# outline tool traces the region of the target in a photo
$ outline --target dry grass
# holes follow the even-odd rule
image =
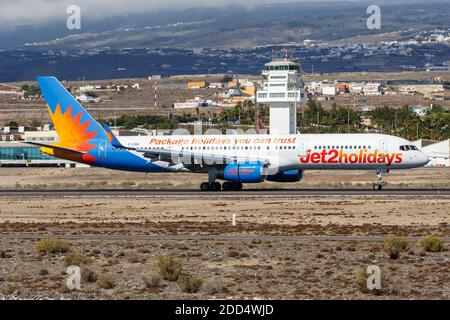
[[[409,246],[409,242],[408,241],[405,237],[392,235],[390,236],[386,236],[384,240],[384,248],[389,257],[394,260],[399,258],[400,257],[400,253],[405,251],[407,250]]]
[[[445,247],[445,242],[439,237],[435,235],[428,235],[419,240],[418,244],[424,251],[429,252],[440,252],[445,250],[446,246]]]
[[[114,279],[111,275],[104,273],[98,275],[97,284],[98,287],[102,289],[113,289],[116,285],[116,283]]]
[[[64,265],[67,267],[73,265],[80,266],[85,265],[90,263],[90,259],[87,257],[83,255],[73,252],[74,253],[70,253],[64,257]]]
[[[203,281],[199,277],[193,276],[182,276],[181,279],[181,287],[183,292],[190,293],[197,293],[200,289],[202,287]]]
[[[64,240],[58,239],[42,239],[37,242],[35,246],[36,251],[39,253],[47,254],[64,253],[68,251],[69,251],[71,245],[70,242]]]
[[[222,280],[217,278],[210,278],[205,280],[204,279],[202,286],[202,290],[205,294],[210,295],[216,294],[219,293],[223,293],[225,290],[225,286]]]
[[[181,275],[182,273],[182,265],[181,261],[175,259],[169,256],[162,256],[158,258],[156,266],[162,278],[168,281],[177,281]]]
[[[144,282],[147,288],[156,288],[160,286],[161,284],[162,278],[160,274],[156,272],[151,272],[148,276],[144,276],[143,279]]]

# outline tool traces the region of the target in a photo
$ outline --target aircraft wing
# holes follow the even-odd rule
[[[154,160],[168,161],[176,164],[180,163],[191,164],[200,164],[204,166],[248,162],[256,162],[258,161],[264,164],[270,164],[270,160],[257,157],[244,155],[238,156],[223,155],[203,153],[198,153],[187,150],[178,150],[156,149],[135,149],[133,150],[144,154],[144,157]]]

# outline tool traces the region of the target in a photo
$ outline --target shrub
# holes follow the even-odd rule
[[[227,255],[229,256],[227,257],[232,257],[236,258],[234,257],[239,257],[240,253],[238,251],[234,250],[230,250]]]
[[[156,272],[151,272],[148,277],[144,277],[143,279],[145,284],[147,288],[155,288],[160,286],[161,282],[162,279],[160,274]]]
[[[81,278],[83,282],[89,283],[93,283],[97,281],[97,276],[95,272],[88,268],[85,268],[85,267],[81,269]]]
[[[0,292],[4,295],[8,295],[12,294],[16,291],[17,287],[15,285],[11,284],[6,284],[6,285],[1,287]]]
[[[168,281],[177,281],[182,273],[182,265],[181,261],[171,258],[173,257],[167,256],[162,256],[158,258],[157,264],[156,266],[162,278]]]
[[[137,253],[133,252],[129,252],[127,255],[127,259],[129,263],[137,263],[141,260],[140,259]]]
[[[90,262],[89,258],[77,253],[69,253],[64,259],[64,264],[67,268],[68,267],[72,265],[80,266],[83,265],[90,263]]]
[[[4,249],[0,246],[0,258],[6,258],[6,253]]]
[[[203,283],[202,287],[202,291],[209,295],[220,293],[224,292],[224,285],[222,281],[222,280],[216,278],[212,278],[210,279],[206,279]]]
[[[182,291],[184,292],[191,293],[195,293],[199,291],[202,286],[203,281],[199,278],[194,276],[183,276],[181,279],[181,283]]]
[[[49,274],[48,270],[44,269],[40,269],[38,273],[39,275],[44,276]]]
[[[400,252],[406,251],[407,250],[409,245],[408,241],[405,237],[392,235],[393,236],[386,236],[384,240],[384,247],[385,251],[389,256],[391,259],[395,259],[399,258],[400,254]]]
[[[97,283],[98,287],[104,289],[111,289],[115,287],[116,285],[116,284],[113,278],[108,274],[101,274],[98,276]]]
[[[17,273],[19,274],[14,274],[9,276],[7,279],[7,281],[12,282],[17,282],[19,283],[24,281],[27,277],[27,275],[23,273]]]
[[[424,251],[429,252],[437,252],[444,251],[445,249],[445,242],[439,237],[435,235],[428,235],[419,240],[418,245],[423,248]]]
[[[37,242],[35,248],[38,253],[51,254],[60,253],[64,253],[70,250],[70,243],[67,241],[59,239],[42,239]]]

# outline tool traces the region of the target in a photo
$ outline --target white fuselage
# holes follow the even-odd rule
[[[273,173],[296,169],[300,170],[309,169],[382,170],[414,168],[423,166],[429,162],[428,157],[418,149],[409,147],[413,144],[404,139],[393,136],[377,134],[297,134],[293,135],[191,135],[118,137],[119,141],[126,147],[144,150],[167,150],[180,152],[184,151],[206,156],[225,156],[246,159],[250,162],[256,159],[264,159],[269,165],[269,170]],[[184,169],[177,165],[177,170]],[[168,166],[162,163],[157,165]]]

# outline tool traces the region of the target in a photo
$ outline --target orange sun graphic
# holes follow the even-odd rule
[[[82,152],[87,152],[95,148],[94,144],[87,143],[96,136],[98,132],[86,132],[91,123],[91,120],[81,124],[81,117],[82,113],[80,112],[72,118],[72,106],[69,106],[63,114],[59,103],[58,102],[54,113],[50,112],[51,117],[59,138],[59,142],[53,145]]]

